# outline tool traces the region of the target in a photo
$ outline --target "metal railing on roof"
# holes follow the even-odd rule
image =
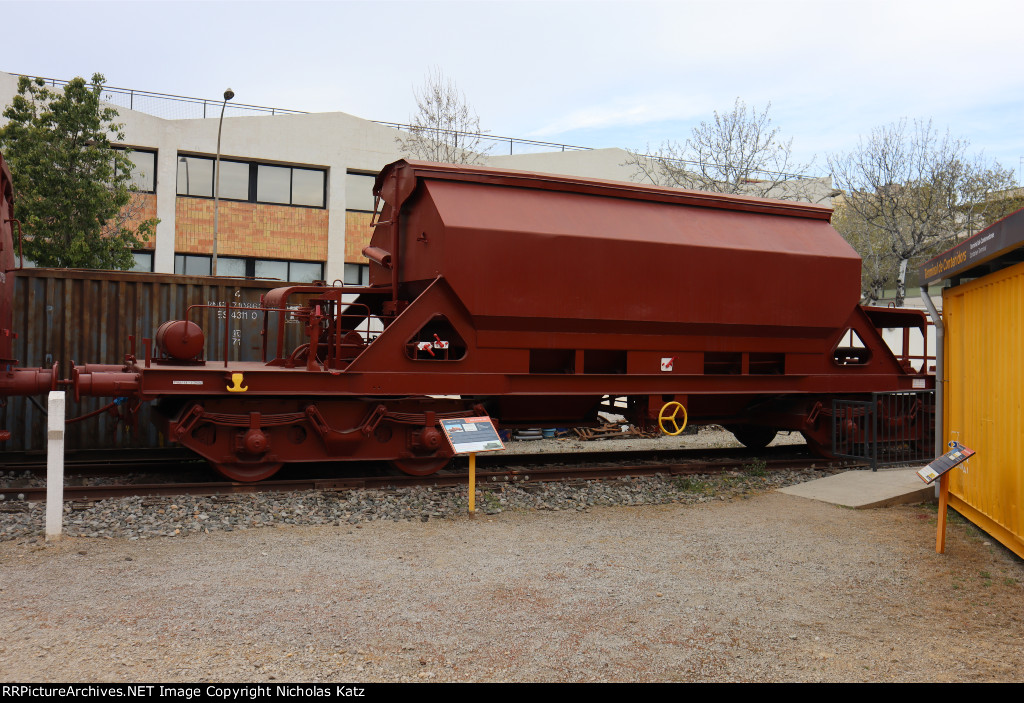
[[[594,149],[589,147],[495,135],[488,133],[473,133],[435,127],[418,128],[408,124],[371,120],[375,123],[409,132],[419,131],[423,133],[439,133],[465,138],[469,141],[475,140],[509,143],[509,155],[513,154],[513,143],[527,147],[542,147],[550,150],[569,151],[586,151]],[[714,164],[650,154],[635,153],[639,158],[668,163],[680,168],[693,165],[699,169],[716,168],[726,169],[727,167]],[[770,180],[793,180],[811,179],[815,177],[799,174],[761,169],[752,169],[750,173],[768,176]],[[758,179],[748,179],[751,184],[757,183]]]
[[[111,104],[167,119],[191,119],[218,118],[223,100],[199,98],[110,86],[104,86],[101,99]],[[508,154],[544,151],[591,151],[590,147],[480,133],[457,132],[449,130],[437,130],[446,131],[496,145],[508,146]],[[232,102],[227,102],[224,116],[289,115],[310,113],[305,111]],[[412,125],[388,121],[368,120],[373,123],[409,132],[414,129]],[[28,76],[32,78],[39,78],[54,87],[67,85],[70,81],[45,77]]]
[[[443,133],[460,137],[465,137],[470,140],[475,139],[486,142],[492,142],[504,145],[506,142],[509,146],[509,154],[513,155],[515,144],[525,149],[519,153],[530,153],[530,150],[584,151],[593,150],[593,148],[582,146],[512,137],[495,135],[488,133],[473,133],[434,127],[424,130],[420,129],[408,124],[374,120],[369,120],[374,123],[409,132],[419,131]]]
[[[214,100],[109,86],[104,86],[101,99],[114,105],[168,119],[194,119],[219,117],[219,110],[223,100]],[[302,111],[229,102],[226,107],[226,114],[237,116],[248,114],[260,115],[271,114],[309,114]],[[39,78],[52,86],[66,86],[70,81],[45,77],[27,76],[31,78]]]
[[[109,86],[105,86],[101,98],[111,104],[167,119],[187,119],[218,118],[223,100],[199,98]],[[451,130],[437,129],[433,131],[444,132],[501,146],[508,145],[508,154],[523,153],[533,153],[553,151],[588,151],[594,148],[561,143],[480,133],[474,133]],[[230,102],[225,106],[225,116],[287,115],[311,114],[307,111]],[[814,178],[810,176],[759,170],[754,172],[774,178],[780,177],[784,180],[796,180]],[[681,166],[691,165],[702,166],[698,162],[688,161],[647,154],[636,154],[642,158],[665,161]],[[378,120],[367,120],[374,123],[408,132],[415,131],[414,125]],[[40,78],[54,87],[67,85],[70,81],[45,77],[28,76],[32,78]]]

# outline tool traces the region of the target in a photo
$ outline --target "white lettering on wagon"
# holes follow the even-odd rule
[[[261,308],[262,302],[231,302],[231,319],[236,320],[255,320],[259,319],[260,314],[258,310],[248,310],[245,308]],[[224,301],[214,301],[210,300],[207,304],[211,307],[218,308],[226,308]],[[227,319],[227,309],[216,310],[218,320],[223,320]]]
[[[172,380],[172,385],[203,385],[203,380]]]

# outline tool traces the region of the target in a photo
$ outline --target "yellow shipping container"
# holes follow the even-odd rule
[[[978,452],[965,470],[953,469],[948,504],[1019,555],[1024,558],[1024,414],[1021,407],[1024,400],[1024,262],[975,280],[943,291],[943,316],[946,328],[945,345],[946,373],[944,423],[946,441],[957,440]]]

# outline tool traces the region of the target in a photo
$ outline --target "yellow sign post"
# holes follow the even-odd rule
[[[475,482],[476,460],[476,453],[472,451],[469,455],[469,481],[468,512],[471,517],[475,517]]]
[[[469,454],[469,493],[468,510],[471,517],[475,517],[475,489],[476,453],[483,451],[503,451],[504,447],[491,419],[486,416],[441,420],[441,426],[455,454]]]
[[[952,468],[961,464],[974,455],[976,452],[956,442],[950,442],[951,451],[937,458],[916,473],[927,484],[933,483],[935,479],[939,477],[939,499],[936,542],[936,553],[944,553],[949,489],[949,472]]]
[[[939,499],[936,544],[936,553],[944,553],[946,532],[947,510],[949,486],[949,473],[943,473],[939,480]]]

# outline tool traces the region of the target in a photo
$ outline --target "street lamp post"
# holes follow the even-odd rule
[[[218,129],[217,148],[215,170],[216,170],[215,181],[214,199],[215,203],[214,212],[214,227],[212,249],[212,257],[211,274],[217,276],[218,239],[219,219],[219,199],[221,138],[224,114],[226,106],[226,102],[234,97],[234,93],[229,87],[224,93],[224,99],[221,112]]]

